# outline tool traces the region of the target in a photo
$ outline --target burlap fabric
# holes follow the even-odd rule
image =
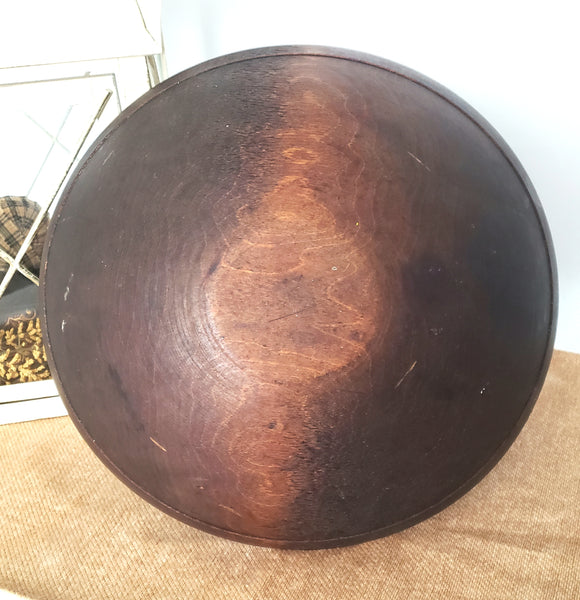
[[[283,551],[248,546],[214,537],[179,523],[141,500],[120,482],[93,455],[67,417],[0,427],[1,472],[0,545],[0,588],[31,598],[49,600],[176,598],[215,599],[434,599],[580,599],[580,463],[580,355],[556,352],[542,395],[524,430],[502,461],[477,487],[452,506],[426,522],[391,537],[344,549],[317,551]]]

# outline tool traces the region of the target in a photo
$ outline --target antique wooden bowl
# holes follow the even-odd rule
[[[213,60],[171,78],[142,97],[111,124],[82,161],[63,194],[51,224],[42,273],[43,318],[52,371],[74,422],[98,456],[129,486],[151,503],[189,524],[237,540],[288,548],[317,548],[351,544],[400,530],[438,512],[472,487],[498,461],[522,427],[539,393],[550,359],[556,315],[556,278],[552,245],[541,206],[521,165],[496,132],[469,106],[438,84],[401,66],[368,55],[320,47],[281,47],[244,52]]]

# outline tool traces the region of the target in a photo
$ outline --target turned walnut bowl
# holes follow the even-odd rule
[[[172,77],[140,98],[108,127],[78,166],[63,193],[49,228],[41,282],[45,339],[52,372],[73,420],[94,451],[127,485],[162,510],[201,529],[241,541],[286,548],[320,548],[355,543],[401,530],[443,509],[477,483],[501,457],[521,429],[539,393],[551,356],[556,314],[555,260],[545,217],[528,177],[504,141],[472,108],[443,87],[406,68],[372,56],[324,47],[282,47],[243,52],[213,60]]]

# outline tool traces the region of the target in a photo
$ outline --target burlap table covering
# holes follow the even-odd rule
[[[29,598],[59,600],[144,598],[249,599],[429,599],[506,598],[519,600],[580,598],[580,536],[578,503],[580,499],[580,355],[556,351],[542,395],[522,433],[496,468],[471,492],[437,516],[400,534],[349,548],[318,551],[285,551],[249,546],[217,538],[182,524],[147,504],[117,480],[91,452],[67,417],[0,427],[1,487],[0,530],[0,588]]]

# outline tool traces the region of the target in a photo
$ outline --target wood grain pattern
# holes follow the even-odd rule
[[[287,47],[241,53],[206,63],[166,81],[122,114],[98,140],[65,190],[51,226],[42,277],[44,317],[52,370],[76,425],[105,463],[146,499],[181,519],[215,533],[259,544],[300,548],[341,546],[396,531],[440,510],[476,483],[501,457],[527,418],[545,375],[553,343],[556,303],[555,267],[548,229],[535,193],[517,160],[497,135],[473,110],[436,84],[401,67],[373,57],[323,48]]]

